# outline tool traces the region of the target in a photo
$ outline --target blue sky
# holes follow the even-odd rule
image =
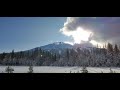
[[[16,51],[32,49],[33,48],[48,44],[53,42],[60,41],[67,41],[70,39],[59,32],[60,28],[62,28],[64,24],[65,20],[66,22],[66,17],[0,17],[0,52],[6,51],[4,52],[10,52],[13,48]]]

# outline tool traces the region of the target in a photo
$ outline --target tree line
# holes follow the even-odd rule
[[[18,52],[14,52],[14,50],[11,51],[13,52],[7,53],[3,52],[5,53],[0,54],[0,65],[9,65],[13,66],[18,65],[16,66],[22,65],[26,66],[30,65],[39,66],[74,66],[91,67],[120,67],[120,49],[117,44],[113,45],[109,43],[105,46],[102,47],[104,48],[97,48],[99,47],[87,49],[86,48],[80,49],[82,48],[72,49],[66,49],[66,51],[60,54],[52,53],[48,51],[45,51],[40,48],[35,48],[34,50],[22,51]]]
[[[51,62],[55,61],[56,59],[56,54],[51,54],[50,52],[42,50],[38,48],[37,48],[34,50],[22,51],[18,52],[14,52],[14,50],[11,51],[13,52],[8,53],[2,52],[4,53],[0,54],[0,65],[12,65],[10,66],[14,65],[12,66],[16,65],[18,66],[21,65],[26,65],[24,66],[28,65],[26,66],[31,65],[35,65],[39,66],[42,65],[46,65],[50,63]]]

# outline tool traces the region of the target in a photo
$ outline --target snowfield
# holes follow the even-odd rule
[[[82,71],[81,72],[82,68],[83,67],[60,67],[46,66],[35,66],[33,67],[34,73],[81,73]],[[87,67],[88,73],[110,73],[110,68],[106,68],[102,67],[101,68],[97,67]],[[13,74],[14,73],[28,73],[29,70],[27,69],[30,67],[26,66],[11,66],[14,70]],[[0,73],[6,73],[5,70],[7,66],[0,66]],[[120,73],[120,68],[111,68],[111,70],[115,73]]]

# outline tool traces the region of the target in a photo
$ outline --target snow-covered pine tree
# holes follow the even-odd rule
[[[108,52],[111,52],[109,53],[113,52],[113,45],[109,43],[108,42],[107,48]]]
[[[114,73],[111,68],[110,69],[110,73]]]
[[[114,51],[115,54],[118,54],[119,53],[119,49],[117,45],[118,44],[115,44]]]
[[[113,57],[113,52],[114,54],[113,49],[113,45],[109,43],[108,42],[107,49],[107,64],[105,65],[109,66],[113,66],[114,62]]]
[[[12,50],[11,55],[11,59],[13,59],[15,55],[14,50]]]
[[[69,52],[69,49],[67,49],[66,52],[67,59],[69,60],[69,54],[70,56]]]
[[[120,65],[119,62],[120,59],[119,54],[119,49],[117,45],[118,44],[115,44],[114,49],[113,59],[114,61],[113,60],[113,65],[114,67],[118,67]]]
[[[56,61],[57,59],[57,55],[56,52],[54,56],[53,54],[53,61]]]
[[[82,71],[81,69],[82,73],[88,73],[88,71],[86,67],[84,67],[86,66],[82,67]]]
[[[5,72],[9,73],[13,73],[14,69],[9,66],[7,68],[6,66]]]
[[[28,73],[33,73],[33,66],[30,65],[28,69],[29,69]]]

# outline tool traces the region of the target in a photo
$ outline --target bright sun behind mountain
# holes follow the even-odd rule
[[[89,41],[89,39],[93,33],[89,31],[85,31],[84,29],[79,27],[80,28],[76,28],[78,29],[72,33],[72,35],[74,39],[75,43],[81,43],[81,41]]]

